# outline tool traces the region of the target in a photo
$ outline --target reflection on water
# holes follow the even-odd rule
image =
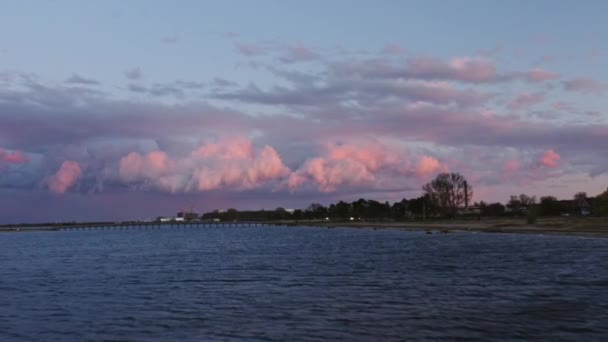
[[[261,227],[257,228],[214,228],[138,229],[118,231],[82,231],[0,234],[0,340],[193,340],[342,340],[465,339],[544,339],[599,340],[608,338],[608,239],[519,235],[465,234],[428,234],[387,230]]]

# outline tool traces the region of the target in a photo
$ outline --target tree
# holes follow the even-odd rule
[[[343,201],[340,201],[336,204],[335,209],[335,215],[340,218],[344,219],[348,219],[351,215],[352,211],[351,204],[347,203]]]
[[[409,213],[409,202],[405,199],[403,199],[399,202],[394,202],[394,203],[391,207],[391,217],[396,220],[407,218]]]
[[[504,215],[505,210],[505,206],[500,203],[496,202],[497,203],[486,204],[482,201],[480,205],[481,209],[481,215],[484,216],[500,216]]]
[[[578,214],[582,214],[589,213],[590,207],[590,206],[587,201],[587,196],[586,192],[579,192],[574,195],[574,208],[575,210]]]
[[[527,211],[529,207],[530,207],[536,203],[536,196],[530,196],[523,194],[518,195],[520,196],[511,195],[508,204],[507,202],[507,207],[511,209],[512,213],[517,215]]]
[[[296,209],[293,213],[293,219],[297,220],[301,220],[304,216],[304,214],[302,210],[300,209]]]
[[[473,198],[473,192],[471,187],[463,176],[458,173],[442,173],[430,182],[424,185],[423,189],[425,193],[436,206],[438,206],[443,214],[451,217],[455,216],[458,208],[464,205],[468,194],[468,199]]]
[[[608,189],[601,194],[595,197],[594,201],[593,202],[593,213],[600,216],[608,216]]]
[[[282,220],[284,219],[288,219],[292,216],[291,215],[285,208],[281,207],[277,207],[272,215],[273,220],[274,219],[278,219]]]
[[[367,218],[368,216],[368,209],[369,205],[367,200],[366,200],[362,198],[352,203],[352,207],[353,215],[357,216],[358,217],[362,217]]]
[[[556,197],[552,196],[544,196],[540,198],[540,214],[544,216],[557,216],[561,214],[562,210],[562,206]]]

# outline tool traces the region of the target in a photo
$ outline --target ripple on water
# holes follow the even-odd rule
[[[144,229],[15,234],[4,234],[0,244],[0,340],[192,340],[344,340],[355,341],[421,339],[513,340],[522,339],[601,340],[608,336],[608,240],[550,236],[486,234],[454,234],[442,235],[386,230],[263,227],[259,228]]]

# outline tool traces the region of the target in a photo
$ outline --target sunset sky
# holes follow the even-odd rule
[[[608,188],[608,1],[243,1],[0,1],[0,222],[126,219],[147,219],[191,208],[199,212],[232,207],[243,209],[305,208],[310,203],[364,198],[392,201],[420,196],[421,186],[442,171],[461,172],[474,187],[474,200],[506,202],[511,194],[550,195],[568,199],[580,190],[594,196]]]

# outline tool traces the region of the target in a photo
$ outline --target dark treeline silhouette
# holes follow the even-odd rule
[[[233,209],[205,213],[199,218],[207,220],[235,221],[308,220],[337,220],[341,221],[356,220],[379,221],[406,221],[428,219],[455,218],[468,218],[527,217],[534,215],[545,217],[568,216],[608,216],[608,190],[595,197],[589,197],[583,193],[577,193],[572,199],[560,200],[553,196],[542,196],[538,202],[535,197],[523,194],[516,196],[511,196],[506,204],[499,203],[473,202],[468,208],[458,207],[455,213],[447,212],[427,194],[416,198],[406,199],[392,203],[360,198],[352,202],[341,201],[325,206],[319,203],[313,203],[305,209],[289,210],[279,207],[274,210],[240,211]]]
[[[352,202],[341,201],[325,206],[319,203],[313,203],[305,209],[289,210],[279,207],[274,210],[240,211],[233,209],[209,212],[202,215],[200,219],[207,220],[219,219],[223,221],[242,220],[260,221],[271,220],[365,220],[402,220],[421,219],[425,216],[430,217],[437,216],[440,212],[439,208],[435,207],[426,195],[410,200],[405,199],[393,203],[362,199]]]
[[[194,213],[179,212],[178,216],[186,220],[259,221],[282,220],[348,220],[399,221],[450,218],[515,217],[527,217],[529,223],[534,223],[537,216],[608,216],[608,190],[595,197],[589,197],[583,192],[576,193],[572,199],[560,200],[553,196],[542,196],[538,202],[536,197],[523,194],[511,196],[505,206],[501,203],[472,202],[473,188],[460,173],[441,173],[422,187],[423,195],[412,199],[405,199],[392,203],[362,198],[352,202],[341,201],[325,206],[319,203],[313,203],[305,209],[289,210],[279,207],[274,210],[240,211],[233,209],[222,211],[216,210],[199,216]]]

